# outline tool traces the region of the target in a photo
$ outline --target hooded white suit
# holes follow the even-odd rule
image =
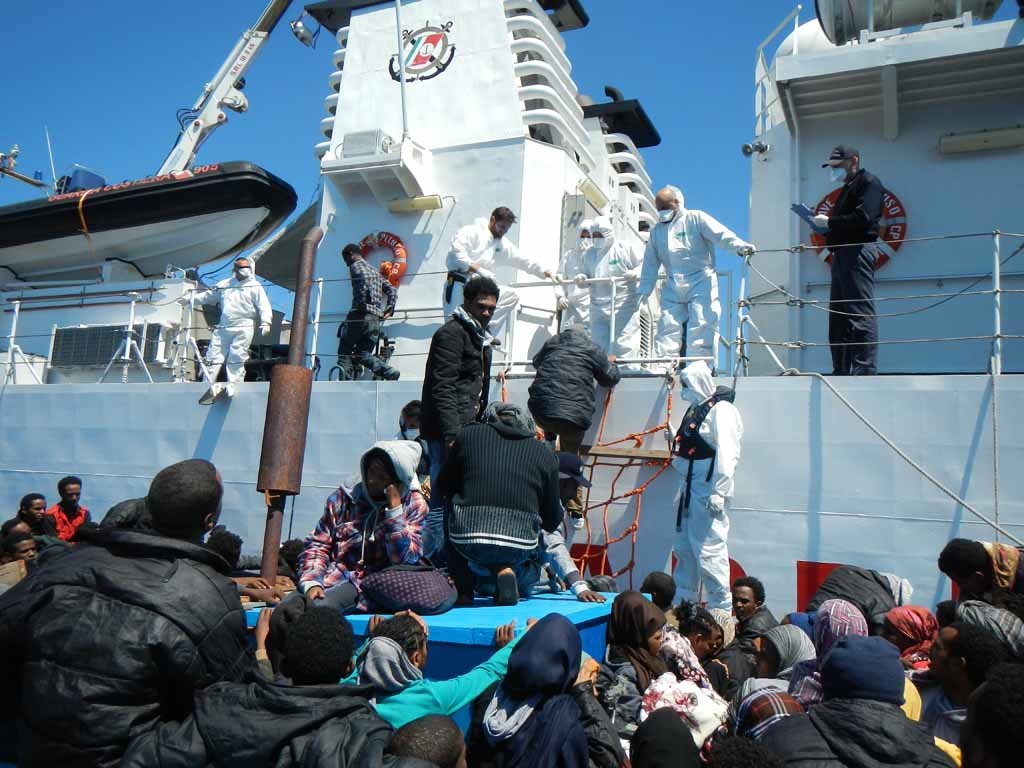
[[[197,302],[208,304],[219,304],[221,308],[221,319],[214,332],[206,354],[206,364],[212,376],[216,377],[218,367],[227,360],[226,371],[228,382],[232,384],[244,380],[244,365],[249,357],[249,349],[257,326],[265,333],[269,332],[272,320],[272,308],[263,286],[257,280],[254,273],[242,281],[232,276],[217,283],[215,289],[202,292],[196,295]]]
[[[736,251],[753,247],[705,212],[683,208],[683,194],[677,193],[680,209],[669,222],[660,221],[653,229],[645,251],[638,293],[643,300],[654,291],[660,266],[665,268],[666,278],[660,297],[661,311],[654,344],[655,357],[673,357],[682,354],[691,357],[704,356],[712,358],[711,367],[717,359],[721,311],[715,265],[715,246]],[[682,327],[686,325],[685,347],[682,338]]]
[[[743,426],[739,411],[730,401],[718,401],[708,412],[697,432],[716,452],[715,458],[693,460],[689,506],[683,510],[673,547],[677,560],[675,575],[679,599],[690,601],[706,601],[708,607],[728,610],[732,607],[729,558],[727,543],[729,524],[727,507],[734,491],[734,474],[740,458]],[[715,384],[708,366],[704,361],[694,361],[681,370],[680,377],[684,385],[683,396],[691,404],[703,404],[715,393]],[[682,477],[675,510],[684,504],[690,460],[676,456],[672,464]]]
[[[612,297],[612,287],[610,283],[590,284],[590,331],[592,339],[608,353],[627,358],[637,347],[637,333],[639,329],[638,298],[636,288],[636,281],[640,275],[641,257],[638,252],[616,238],[613,224],[608,217],[600,216],[595,219],[592,231],[604,237],[594,239],[594,245],[584,254],[582,274],[588,278],[620,278],[616,284],[614,303]],[[615,336],[613,339],[611,324],[613,313],[615,318]]]
[[[564,298],[568,306],[563,311],[560,329],[563,330],[576,325],[588,326],[590,317],[590,306],[591,302],[590,291],[587,286],[578,286],[571,282],[556,285],[555,291],[556,297],[560,300]],[[580,233],[587,232],[587,237],[580,237],[576,245],[564,253],[559,265],[558,274],[570,281],[578,274],[584,273],[587,255],[592,247],[592,242],[589,234],[594,224],[593,220],[587,219],[580,223]]]

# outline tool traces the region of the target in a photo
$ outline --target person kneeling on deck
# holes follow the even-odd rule
[[[395,380],[399,379],[399,372],[381,359],[376,353],[380,338],[383,321],[393,315],[397,299],[397,289],[364,259],[359,245],[349,244],[342,249],[342,257],[350,272],[352,293],[352,304],[346,319],[339,328],[338,364],[340,371],[340,380],[358,379],[363,367],[369,368],[374,379]]]
[[[483,277],[495,278],[495,270],[507,264],[524,271],[539,279],[550,279],[553,273],[536,261],[522,254],[514,243],[507,238],[507,233],[518,218],[508,207],[498,207],[492,213],[489,220],[482,218],[459,229],[454,236],[447,258],[448,274],[443,296],[445,317],[450,317],[463,302],[463,288],[467,282]],[[492,332],[497,339],[504,341],[505,335],[511,323],[506,324],[519,302],[519,296],[514,290],[502,285],[499,300],[492,322]]]
[[[360,598],[360,582],[368,575],[392,565],[418,563],[421,555],[421,528],[428,507],[420,490],[416,472],[421,450],[417,443],[409,441],[381,441],[362,456],[360,463],[362,481],[350,489],[342,486],[328,498],[323,516],[309,537],[298,563],[300,589],[310,599],[346,611],[355,610]]]
[[[684,368],[680,375],[683,397],[690,405],[677,432],[668,431],[672,444],[673,465],[682,477],[677,508],[674,550],[678,563],[675,573],[681,599],[693,602],[705,602],[711,608],[731,609],[732,605],[729,580],[730,570],[727,542],[729,522],[726,506],[734,491],[734,474],[739,460],[743,426],[739,411],[733,404],[734,391],[726,387],[715,388],[710,369],[704,361],[695,361]]]
[[[435,493],[441,494],[447,503],[445,524],[451,573],[459,593],[460,604],[471,604],[475,585],[480,594],[493,594],[497,605],[515,604],[520,596],[526,597],[539,579],[544,552],[540,531],[553,532],[561,522],[563,514],[559,498],[559,463],[554,454],[536,438],[534,421],[518,405],[496,402],[486,408],[482,424],[468,426],[461,431],[439,476]]]
[[[214,289],[197,293],[195,297],[197,302],[205,304],[219,304],[221,308],[221,319],[214,331],[206,355],[206,364],[215,382],[221,365],[226,362],[225,369],[228,385],[214,383],[199,403],[209,406],[219,395],[233,396],[235,384],[244,380],[245,367],[256,324],[263,337],[270,333],[272,320],[272,308],[265,291],[254,275],[253,263],[248,257],[239,257],[234,262],[233,277],[218,282]]]

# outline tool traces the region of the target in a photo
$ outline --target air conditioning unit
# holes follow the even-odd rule
[[[384,156],[389,155],[394,144],[394,140],[381,129],[348,133],[344,137],[336,152],[339,159],[365,158],[375,156]]]

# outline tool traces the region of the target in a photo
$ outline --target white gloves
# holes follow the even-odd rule
[[[259,328],[261,335],[266,336],[270,334],[271,328],[271,324],[267,323],[264,323],[259,326]]]
[[[724,514],[725,506],[725,498],[717,494],[713,494],[708,498],[707,509],[712,517],[720,517]]]
[[[746,245],[737,249],[737,254],[742,257],[752,256],[756,251],[756,247],[752,245]]]
[[[574,276],[574,281],[577,286],[581,288],[586,287],[588,278],[586,274],[581,273]]]
[[[563,296],[559,296],[557,300],[557,308],[559,311],[563,311],[567,310],[570,304],[567,298]]]
[[[816,214],[813,219],[815,225],[820,228],[829,228],[829,217],[824,214]]]

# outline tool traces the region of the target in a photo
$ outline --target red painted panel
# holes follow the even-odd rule
[[[823,582],[830,573],[842,564],[836,563],[827,563],[808,561],[797,561],[796,567],[797,573],[797,610],[802,612],[806,610],[807,605]]]
[[[573,544],[570,549],[570,554],[579,567],[581,574],[585,577],[600,575],[610,575],[614,572],[609,561],[604,557],[606,545],[599,545]]]

